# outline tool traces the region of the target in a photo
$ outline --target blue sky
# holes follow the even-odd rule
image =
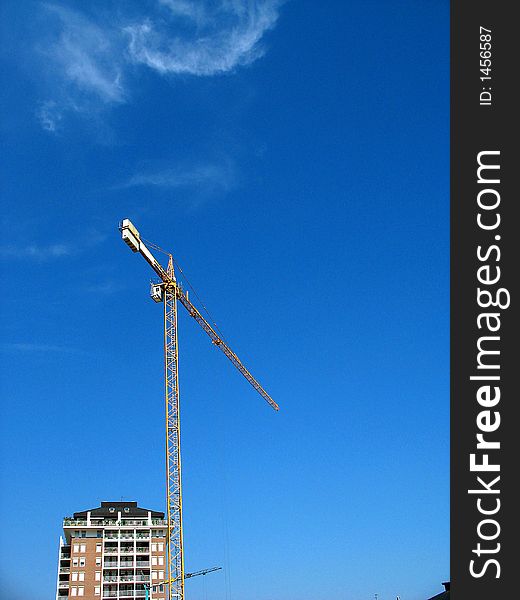
[[[441,1],[260,2],[149,0],[145,2],[15,2],[2,8],[2,140],[2,347],[2,589],[12,600],[53,598],[61,517],[121,496],[157,510],[164,506],[161,308],[148,299],[149,267],[119,240],[118,221],[129,216],[148,239],[173,252],[235,351],[282,407],[276,415],[184,314],[180,321],[186,559],[188,571],[220,564],[227,571],[186,583],[192,600],[360,600],[366,598],[420,600],[436,593],[449,576],[448,283],[449,6]]]

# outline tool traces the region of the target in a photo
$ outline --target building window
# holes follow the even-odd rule
[[[165,557],[161,556],[156,557],[158,558],[158,565],[164,565],[164,558]]]
[[[95,588],[95,595],[98,596],[100,595],[100,587],[98,586],[96,587]]]
[[[78,558],[74,558],[73,561],[73,567],[77,567],[78,565]]]
[[[80,553],[85,553],[86,551],[86,544],[81,544],[80,547]]]
[[[71,596],[77,596],[77,589],[76,587],[72,587],[71,590]]]
[[[165,551],[164,550],[164,545],[163,543],[159,543],[158,546],[158,550],[161,552]]]
[[[96,544],[96,553],[101,552],[102,546],[102,544],[100,543],[98,544]]]
[[[157,558],[156,556],[152,556],[152,566],[156,566],[157,564]]]
[[[81,532],[81,538],[85,538],[86,536],[86,532],[87,531],[83,530]]]
[[[85,581],[85,574],[84,572],[80,572],[79,575],[79,581]]]
[[[75,553],[79,552],[79,544],[74,544],[73,547],[73,552]]]
[[[81,557],[79,560],[79,565],[80,567],[84,567],[86,563],[86,561],[85,557]]]
[[[100,571],[96,571],[95,575],[95,579],[96,581],[100,581],[101,579],[101,573]]]
[[[96,557],[96,566],[101,566],[101,557]]]
[[[157,578],[157,571],[152,571],[152,580],[156,580]]]
[[[103,533],[102,530],[97,530],[96,532],[96,536],[97,538],[101,538],[103,537]]]
[[[78,581],[78,573],[76,572],[72,572],[71,577],[71,581],[76,582]]]
[[[156,552],[157,550],[157,545],[156,543],[152,543],[151,548],[152,548],[152,552]]]
[[[158,572],[159,578],[160,580],[164,580],[164,571],[160,571]]]
[[[78,587],[78,596],[84,596],[84,587],[82,586],[80,587]]]

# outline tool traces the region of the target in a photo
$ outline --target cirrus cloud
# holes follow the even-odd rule
[[[44,61],[43,68],[48,80],[52,82],[53,94],[40,103],[37,115],[43,128],[51,132],[57,131],[63,124],[66,113],[93,115],[110,107],[130,101],[130,82],[138,73],[136,66],[150,69],[160,75],[189,75],[206,77],[230,72],[239,67],[250,64],[262,56],[265,51],[262,40],[266,32],[275,26],[279,14],[280,0],[261,0],[242,2],[234,0],[205,1],[189,0],[155,0],[148,14],[132,18],[121,16],[124,4],[116,16],[89,17],[75,10],[54,4],[45,5],[50,32],[45,43],[39,45]]]

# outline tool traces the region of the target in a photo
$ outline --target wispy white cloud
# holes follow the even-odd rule
[[[41,245],[31,244],[22,245],[18,246],[14,245],[8,245],[0,247],[0,257],[11,259],[29,259],[40,262],[71,256],[74,252],[73,248],[70,244],[61,243],[46,245]]]
[[[24,342],[22,343],[19,342],[15,343],[1,343],[0,348],[5,352],[13,352],[36,353],[78,353],[77,349],[68,346],[64,346],[48,344],[28,342]]]
[[[249,1],[229,0],[157,0],[149,6],[149,14],[131,18],[122,16],[124,3],[116,16],[89,17],[77,11],[55,4],[45,4],[49,25],[46,43],[40,44],[44,60],[43,69],[52,83],[53,95],[40,104],[37,115],[43,128],[50,132],[58,131],[67,113],[92,115],[109,107],[129,101],[129,82],[135,75],[135,65],[142,65],[160,74],[190,74],[196,76],[210,76],[231,71],[240,66],[249,64],[262,56],[265,50],[261,42],[266,32],[274,27],[278,19],[280,0],[253,0]]]
[[[207,22],[208,16],[208,12],[204,2],[198,1],[198,2],[190,0],[158,0],[159,4],[163,5],[169,9],[174,17],[184,18],[193,22],[198,25],[201,25]]]
[[[210,163],[186,166],[178,166],[157,170],[153,170],[137,173],[119,187],[149,186],[167,189],[192,189],[204,194],[231,191],[237,184],[237,175],[234,166],[231,162],[220,163]]]
[[[129,26],[124,29],[130,35],[129,52],[135,62],[144,64],[160,73],[187,74],[207,76],[228,72],[239,66],[249,64],[261,56],[265,50],[259,44],[266,31],[273,28],[278,18],[278,2],[268,1],[240,3],[236,2],[221,2],[214,6],[212,11],[204,11],[194,3],[176,0],[162,0],[162,4],[167,6],[173,15],[186,17],[196,22],[198,29],[196,33],[190,32],[182,34],[169,25],[147,19],[143,23]]]
[[[90,284],[85,285],[84,290],[88,293],[103,296],[109,296],[120,292],[126,288],[119,283],[113,280],[107,280],[109,281],[98,282]]]
[[[55,132],[59,127],[59,125],[63,117],[62,113],[63,111],[62,107],[58,106],[56,101],[51,100],[42,103],[36,113],[42,127],[49,132]]]
[[[48,47],[47,54],[59,67],[65,78],[83,91],[93,94],[105,103],[116,103],[124,101],[125,95],[122,80],[122,65],[121,48],[117,41],[117,36],[114,27],[98,25],[77,12],[55,5],[47,5],[48,11],[59,19],[61,26],[59,32],[58,39]]]
[[[106,231],[94,226],[84,225],[82,233],[78,234],[74,242],[66,241],[61,241],[51,244],[44,244],[34,241],[27,242],[23,241],[0,246],[0,259],[9,260],[24,260],[36,262],[44,262],[75,257],[88,250],[103,243],[108,237]],[[24,231],[25,240],[33,236]],[[3,226],[9,228],[9,222]]]
[[[124,40],[118,28],[107,24],[100,25],[76,11],[54,4],[45,4],[45,8],[49,17],[49,25],[53,33],[47,43],[41,47],[47,73],[54,83],[56,95],[40,104],[37,115],[43,128],[51,132],[57,132],[65,114],[69,112],[90,114],[104,107],[125,102],[127,98],[127,92],[124,85]]]

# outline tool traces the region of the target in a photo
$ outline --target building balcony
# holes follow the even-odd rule
[[[64,527],[69,526],[87,526],[87,520],[69,518],[65,518],[63,521],[63,525]]]
[[[61,574],[66,574],[70,573],[70,567],[60,567],[59,572]]]
[[[104,590],[102,596],[104,598],[132,598],[136,597],[141,598],[145,598],[146,594],[145,590],[120,590],[119,592],[110,590],[110,591]]]
[[[61,580],[58,584],[59,589],[68,589],[69,587],[69,582],[61,582]]]

